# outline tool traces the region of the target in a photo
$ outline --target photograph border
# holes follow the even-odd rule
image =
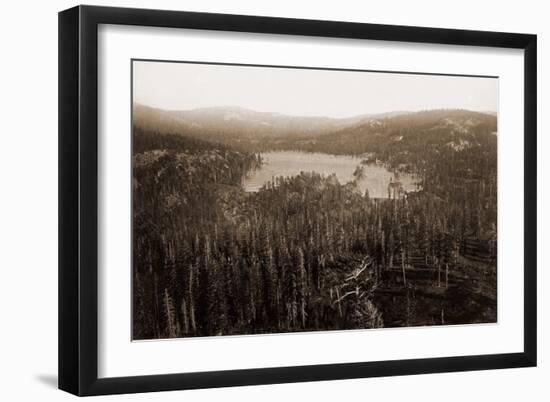
[[[536,366],[537,346],[536,240],[537,236],[536,163],[537,75],[536,35],[327,21],[173,11],[84,6],[78,6],[59,13],[59,108],[59,272],[58,312],[59,316],[59,388],[77,395],[93,395],[267,384],[388,376]],[[524,275],[524,352],[516,353],[314,365],[107,378],[98,378],[98,89],[98,24],[127,25],[337,38],[346,38],[421,43],[524,49]]]

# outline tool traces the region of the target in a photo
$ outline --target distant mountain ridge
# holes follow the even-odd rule
[[[183,111],[173,110],[165,110],[134,103],[133,108],[133,123],[146,129],[178,132],[184,134],[199,133],[207,138],[216,137],[227,140],[238,137],[245,137],[251,140],[265,138],[294,137],[306,137],[323,135],[373,119],[393,116],[409,112],[394,112],[378,114],[368,114],[345,118],[335,118],[319,116],[294,116],[271,112],[260,112],[240,107],[228,106],[201,108]]]
[[[459,109],[436,109],[434,110],[406,113],[380,119],[374,119],[356,124],[328,134],[322,135],[309,142],[309,146],[304,149],[339,153],[357,153],[357,150],[373,150],[385,148],[390,149],[394,152],[410,152],[414,149],[430,146],[444,146],[458,150],[467,149],[488,143],[496,143],[497,121],[496,115]]]
[[[282,146],[289,148],[295,146],[313,149],[320,146],[339,148],[344,142],[349,152],[353,144],[396,141],[404,135],[406,140],[410,131],[431,133],[435,131],[445,134],[446,141],[455,141],[459,143],[470,134],[480,132],[480,126],[484,127],[482,131],[496,132],[496,114],[456,109],[444,109],[415,112],[405,111],[398,111],[376,114],[367,114],[346,118],[334,118],[318,116],[294,116],[270,112],[260,112],[240,107],[226,106],[203,108],[181,111],[171,111],[154,108],[135,103],[133,107],[133,125],[152,131],[169,132],[216,142],[236,144],[262,145],[274,147]]]

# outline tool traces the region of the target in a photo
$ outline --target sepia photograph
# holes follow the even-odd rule
[[[132,340],[136,340],[412,327],[497,323],[497,117],[499,98],[497,77],[279,66],[270,66],[134,59],[132,65]]]

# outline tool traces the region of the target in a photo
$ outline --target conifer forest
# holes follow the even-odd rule
[[[230,107],[217,107],[187,111],[168,111],[134,103],[132,127],[132,327],[133,340],[417,326],[494,323],[497,319],[497,114],[455,109],[441,109],[362,116],[353,119],[303,118]],[[334,173],[325,166],[336,166]]]

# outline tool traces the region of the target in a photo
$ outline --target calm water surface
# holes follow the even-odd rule
[[[335,174],[341,184],[347,183],[354,180],[353,174],[358,166],[361,165],[361,158],[352,156],[340,155],[333,155],[321,153],[312,153],[289,151],[275,151],[261,154],[263,161],[261,168],[251,172],[243,184],[245,191],[252,192],[257,191],[265,184],[280,176],[287,177],[297,176],[302,172],[316,172],[326,176]],[[388,198],[388,184],[392,181],[400,181],[404,191],[418,191],[417,179],[413,175],[405,174],[396,175],[379,164],[363,165],[364,177],[358,181],[358,189],[363,193],[368,189],[370,196],[374,198]]]

